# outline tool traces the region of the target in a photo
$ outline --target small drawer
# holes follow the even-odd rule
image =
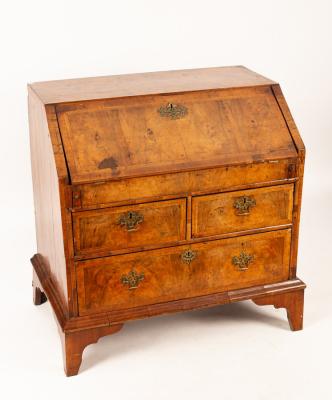
[[[293,184],[288,184],[269,187],[210,195],[194,197],[192,201],[192,237],[198,238],[248,230],[260,228],[292,224]]]
[[[75,250],[75,255],[80,255],[125,249],[143,247],[149,245],[154,245],[172,243],[185,239],[186,221],[186,198],[166,201],[140,204],[136,205],[101,209],[97,210],[77,212],[73,213],[73,218]]]
[[[289,261],[291,234],[289,229],[240,237],[210,241],[189,246],[179,246],[161,249],[76,262],[78,298],[80,315],[85,315],[97,312],[126,309],[146,305],[193,297],[287,280],[289,276]]]

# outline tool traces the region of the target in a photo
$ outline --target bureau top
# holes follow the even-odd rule
[[[252,86],[273,84],[274,82],[242,66],[236,66],[232,67],[223,67],[166,71],[97,77],[39,82],[33,83],[29,85],[38,96],[44,104],[52,104],[66,102],[90,100],[143,95],[167,93],[174,93],[203,90],[218,89],[222,89],[234,87],[248,87]]]
[[[298,154],[290,130],[295,127],[279,87],[276,83],[242,67],[225,67],[140,74],[36,83],[29,86],[30,92],[51,109],[58,126],[61,137],[60,145],[66,161],[70,181],[75,184],[88,183],[194,170],[239,164],[276,161],[287,158],[296,158]]]

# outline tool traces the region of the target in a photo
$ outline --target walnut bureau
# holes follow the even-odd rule
[[[252,299],[257,305],[272,305],[286,309],[291,329],[302,330],[304,283],[296,276],[299,227],[305,149],[279,85],[242,66],[148,73],[34,83],[28,86],[32,168],[38,252],[32,258],[34,304],[40,304],[48,299],[55,314],[63,346],[65,372],[68,376],[78,374],[84,348],[101,337],[119,331],[125,322],[157,315],[214,306],[236,301]]]

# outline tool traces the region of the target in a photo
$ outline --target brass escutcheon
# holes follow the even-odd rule
[[[137,230],[139,224],[143,222],[145,217],[141,214],[135,211],[129,211],[126,213],[121,215],[118,221],[118,225],[119,224],[127,229],[127,231],[133,231]]]
[[[196,258],[197,252],[194,251],[190,249],[186,250],[181,254],[181,257],[182,261],[188,264],[189,264]]]
[[[175,120],[173,119],[178,119],[182,118],[187,115],[188,111],[188,109],[184,106],[179,104],[175,104],[169,103],[165,106],[161,106],[158,110],[160,116],[169,118]]]
[[[253,261],[254,257],[254,256],[249,254],[242,251],[241,252],[240,254],[241,255],[232,257],[232,261],[233,265],[237,267],[240,271],[244,271],[248,269],[249,268],[249,264]]]
[[[250,208],[256,205],[256,202],[254,198],[252,197],[245,196],[241,196],[235,200],[233,205],[236,210],[238,215],[246,215],[250,213]]]
[[[130,290],[138,288],[139,283],[143,280],[144,280],[144,273],[142,273],[138,274],[135,270],[131,270],[127,275],[123,275],[121,278],[121,282],[124,286],[128,285],[128,289]]]

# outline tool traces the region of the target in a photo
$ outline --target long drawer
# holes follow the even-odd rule
[[[245,165],[236,165],[228,167],[223,167],[151,176],[142,177],[91,184],[74,185],[75,191],[79,198],[74,200],[74,208],[93,208],[103,206],[115,202],[136,201],[147,198],[159,198],[165,196],[174,195],[179,197],[200,194],[203,192],[222,191],[226,189],[250,185],[264,184],[275,181],[286,181],[295,177],[295,168],[296,160],[292,159],[284,159],[271,162],[262,162]]]
[[[197,243],[190,246],[177,246],[168,248],[76,262],[76,267],[79,310],[80,315],[111,310],[116,310],[192,297],[252,286],[277,282],[287,280],[289,275],[289,261],[291,234],[290,228],[282,230],[240,237]]]
[[[199,238],[233,232],[238,232],[253,229],[292,224],[293,184],[287,184],[248,190],[230,192],[211,195],[198,196],[193,198],[192,209],[192,237]]]
[[[142,247],[145,245],[154,245],[165,244],[179,241],[185,239],[186,226],[186,199],[175,199],[175,200],[147,203],[129,206],[108,208],[96,210],[77,212],[73,214],[74,237],[75,247],[75,254],[80,255],[97,253],[103,251],[110,251]]]

